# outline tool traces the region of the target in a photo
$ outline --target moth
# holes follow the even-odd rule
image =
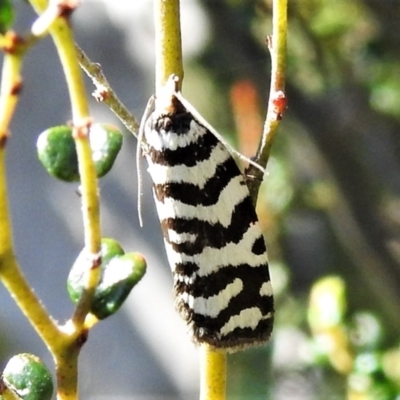
[[[254,207],[244,178],[229,150],[221,141],[219,135],[193,111],[190,105],[177,90],[177,78],[171,77],[164,95],[157,98],[155,109],[146,121],[142,132],[149,172],[153,181],[153,193],[164,238],[165,246],[174,281],[174,291],[177,309],[188,325],[194,341],[200,344],[205,343],[217,349],[225,349],[232,352],[247,347],[258,345],[268,341],[272,330],[274,311],[273,298],[268,266],[267,249]]]

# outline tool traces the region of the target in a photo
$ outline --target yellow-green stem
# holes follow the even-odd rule
[[[6,154],[6,146],[8,135],[8,128],[15,110],[19,94],[22,84],[20,73],[22,62],[23,54],[18,51],[5,53],[2,72],[0,100],[0,278],[4,285],[45,343],[49,347],[56,341],[59,333],[58,328],[32,290],[23,275],[18,265],[13,251],[12,230],[9,211],[7,191],[7,183],[5,158]]]
[[[265,121],[262,142],[260,148],[260,152],[259,156],[264,164],[267,162],[274,137],[280,121],[275,112],[275,104],[273,103],[277,92],[284,91],[285,85],[286,53],[287,31],[287,0],[273,0],[273,31],[270,45],[271,63],[271,79],[269,99],[267,116]]]
[[[77,54],[74,43],[72,31],[68,19],[60,17],[54,21],[49,30],[57,49],[64,72],[66,80],[71,103],[73,124],[76,131],[75,137],[79,164],[79,169],[81,180],[82,207],[85,236],[85,245],[88,251],[94,255],[98,254],[100,250],[100,241],[101,237],[100,228],[99,205],[97,178],[94,165],[91,154],[91,150],[89,140],[87,134],[90,126],[89,111],[82,75],[77,58]],[[38,12],[43,12],[49,2],[42,0],[31,0],[31,3]]]
[[[75,45],[78,56],[78,60],[81,67],[91,79],[96,88],[95,92],[93,95],[97,101],[101,101],[108,105],[109,107],[131,133],[137,136],[139,129],[139,124],[129,111],[127,107],[120,100],[110,85],[102,71],[101,67],[98,63],[92,62],[82,49],[77,44]]]
[[[71,103],[73,122],[78,125],[89,116],[89,111],[83,79],[82,73],[77,58],[77,54],[73,38],[73,34],[68,21],[63,18],[59,18],[50,29],[50,34],[51,34],[60,58],[61,63],[64,71]]]
[[[183,78],[182,48],[181,45],[180,15],[180,4],[179,0],[155,0],[154,5],[155,34],[156,68],[156,94],[158,94],[171,74],[177,75],[181,85]]]
[[[71,103],[74,134],[78,158],[81,183],[81,195],[85,245],[88,255],[88,262],[91,266],[88,271],[85,286],[85,291],[74,315],[73,321],[78,331],[82,329],[86,315],[89,310],[95,288],[100,276],[100,257],[99,259],[101,240],[100,213],[97,178],[88,135],[91,123],[82,74],[79,65],[71,28],[69,22],[66,18],[58,17],[50,28],[50,32],[58,52],[65,76]]]
[[[82,339],[85,335],[84,321],[90,307],[95,288],[100,276],[100,252],[101,240],[100,217],[97,179],[89,139],[89,133],[91,121],[89,117],[89,110],[81,72],[79,66],[71,28],[66,14],[61,11],[64,5],[60,3],[60,14],[48,28],[57,49],[65,76],[71,103],[74,136],[77,152],[81,182],[82,208],[85,242],[85,246],[88,256],[88,271],[86,276],[85,289],[72,320],[64,327],[63,332],[60,336],[66,339],[51,348],[53,357],[55,361],[57,374],[57,400],[75,400],[77,396],[77,384],[78,378],[77,371],[78,355]],[[29,0],[39,14],[43,13],[48,5],[48,0]]]
[[[79,348],[65,347],[63,351],[55,355],[54,359],[55,361],[57,384],[57,400],[78,400],[77,391],[78,363]]]
[[[22,61],[22,54],[5,54],[3,64],[1,82],[0,105],[0,144],[1,150],[5,150],[6,141],[8,137],[8,128],[15,110],[22,84],[20,73]]]
[[[268,161],[273,141],[282,115],[276,112],[276,105],[275,103],[278,92],[284,94],[285,84],[286,55],[287,45],[287,0],[273,0],[273,24],[271,40],[269,44],[269,48],[271,56],[271,80],[268,107],[267,115],[265,120],[261,142],[255,159],[261,166],[265,167]],[[249,166],[245,173],[249,176],[253,176],[254,179],[248,181],[250,193],[255,204],[258,195],[258,191],[263,177],[263,173],[253,166]]]
[[[214,350],[207,345],[202,345],[200,351],[200,370],[201,374],[200,381],[200,400],[225,400],[226,396],[226,352],[221,350],[219,351]]]
[[[184,72],[183,71],[182,53],[180,23],[180,17],[179,0],[155,0],[154,7],[154,14],[156,38],[156,95],[159,95],[170,75],[175,73],[179,78],[179,84],[182,85]],[[201,381],[200,396],[201,400],[225,400],[226,375],[226,353],[215,351],[207,346],[201,346],[200,355],[200,369]]]
[[[21,58],[7,53],[4,58],[1,83],[0,104],[0,272],[6,267],[10,257],[13,257],[12,230],[10,220],[8,203],[5,158],[5,152],[8,136],[9,125],[17,103],[18,97],[14,89],[17,84],[21,85],[20,71],[21,65]]]
[[[48,313],[44,307],[40,302],[27,282],[17,264],[14,253],[10,252],[2,255],[1,259],[2,267],[0,271],[0,277],[4,285],[11,294],[20,309],[24,313],[49,349],[51,350],[57,347],[60,343],[60,332],[54,321],[50,318]]]
[[[2,388],[3,391],[0,393],[1,397],[2,400],[20,400],[21,398],[15,393],[7,387]]]
[[[85,246],[88,256],[88,271],[86,276],[85,289],[72,319],[73,329],[71,333],[71,342],[53,355],[56,363],[58,391],[57,396],[58,400],[73,400],[77,399],[78,363],[78,348],[71,348],[71,352],[65,351],[72,346],[76,345],[75,341],[85,328],[83,323],[90,308],[96,286],[100,277],[100,252],[101,240],[100,213],[97,178],[92,156],[92,152],[88,136],[91,122],[89,118],[89,111],[81,72],[78,62],[71,28],[67,19],[61,17],[57,19],[50,29],[50,33],[56,46],[65,75],[71,102],[75,144],[77,152],[81,182],[82,208],[85,242]]]

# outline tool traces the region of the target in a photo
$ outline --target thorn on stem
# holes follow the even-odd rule
[[[92,95],[95,99],[98,102],[102,102],[106,101],[109,96],[109,90],[106,86],[102,85],[99,84],[96,89],[97,90],[93,91]]]
[[[91,124],[92,126],[92,119],[90,118],[85,118],[77,123],[73,123],[73,136],[75,139],[87,137],[89,135]]]
[[[77,348],[78,349],[82,348],[82,347],[86,342],[88,338],[89,334],[88,330],[86,329],[85,328],[77,338],[75,344]]]
[[[12,54],[10,55],[15,54],[19,51],[24,47],[26,43],[24,39],[15,32],[13,31],[8,31],[3,37],[1,43],[1,49],[5,52],[3,53]]]
[[[23,87],[23,83],[22,80],[20,80],[14,84],[11,89],[10,94],[12,96],[18,96],[21,92]]]
[[[281,120],[283,115],[283,112],[286,110],[287,106],[287,99],[285,93],[281,90],[279,90],[274,93],[272,100],[273,109],[271,110],[276,114],[276,118],[277,120]]]
[[[265,42],[266,42],[267,48],[268,48],[270,52],[271,51],[273,47],[272,35],[267,35]]]
[[[57,5],[58,9],[58,13],[60,17],[67,19],[68,19],[77,7],[78,5],[78,1],[76,0],[61,0]]]
[[[6,146],[8,139],[8,132],[6,132],[0,135],[0,149],[4,149]]]

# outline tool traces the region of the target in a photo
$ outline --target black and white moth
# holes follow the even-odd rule
[[[153,192],[164,238],[167,255],[173,274],[177,309],[188,324],[195,342],[208,344],[215,348],[223,348],[232,351],[264,343],[269,339],[272,329],[274,312],[272,290],[269,274],[266,245],[246,183],[235,161],[227,149],[211,131],[211,127],[203,123],[189,111],[186,102],[174,87],[165,98],[157,99],[155,111],[151,114],[144,127],[145,156],[149,166],[148,170],[154,183]]]

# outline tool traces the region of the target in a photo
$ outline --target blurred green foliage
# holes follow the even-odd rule
[[[275,142],[258,202],[258,212],[267,238],[276,303],[276,320],[272,346],[251,354],[234,356],[230,361],[232,399],[262,399],[393,399],[400,398],[399,324],[400,306],[400,217],[400,103],[400,36],[396,28],[400,15],[398,2],[366,0],[303,0],[289,2],[288,57],[286,87],[288,105]],[[252,82],[259,95],[259,116],[264,119],[269,86],[269,59],[265,38],[271,31],[271,1],[207,1],[203,3],[211,22],[212,33],[207,47],[195,63],[194,73],[200,69],[210,82],[196,92],[196,98],[210,98],[207,88],[212,87],[213,99],[206,114],[216,117],[218,130],[225,132],[235,132],[234,118],[221,117],[230,101],[231,88],[243,80]],[[266,384],[262,387],[254,383],[255,377]],[[271,365],[263,364],[269,358]],[[245,135],[238,142],[247,140]]]
[[[9,29],[13,22],[14,18],[14,11],[10,1],[8,0],[0,0],[0,34],[3,34]]]

